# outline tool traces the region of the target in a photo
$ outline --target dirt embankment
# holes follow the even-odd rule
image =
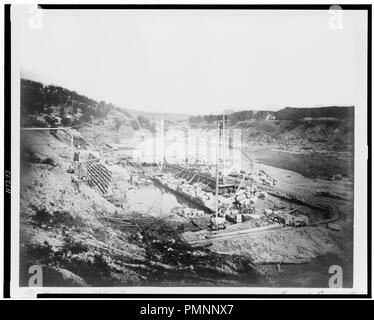
[[[149,285],[215,285],[248,286],[266,282],[264,277],[253,269],[250,258],[243,258],[237,255],[224,255],[210,252],[207,248],[192,248],[182,240],[172,227],[166,222],[156,218],[119,210],[104,199],[93,189],[83,183],[78,186],[71,181],[71,175],[66,172],[70,161],[69,136],[62,131],[53,136],[48,132],[29,133],[22,137],[22,151],[20,205],[21,232],[20,243],[20,284],[27,287],[29,276],[28,270],[31,265],[40,265],[43,269],[43,286],[126,286]]]
[[[305,150],[311,148],[321,150],[346,151],[353,151],[354,135],[354,126],[353,119],[347,119],[343,121],[275,121],[246,121],[240,122],[234,126],[243,130],[242,136],[244,141],[255,141],[259,143],[270,144],[277,144],[285,147],[298,146]]]
[[[255,119],[243,120],[232,123],[228,120],[226,127],[228,129],[241,129],[242,143],[255,143],[259,145],[276,145],[287,150],[294,148],[305,151],[309,150],[349,152],[353,152],[354,144],[354,118],[349,118],[330,120],[316,120],[318,119],[306,120],[302,119],[296,120],[257,120]],[[192,128],[209,129],[216,129],[217,121],[212,122],[202,122],[190,124]]]

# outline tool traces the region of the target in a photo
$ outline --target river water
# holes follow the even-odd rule
[[[341,175],[344,177],[352,177],[354,165],[353,164],[353,154],[349,155],[341,156],[333,153],[329,154],[323,154],[313,153],[309,154],[295,153],[273,149],[266,147],[250,147],[246,149],[249,156],[256,161],[263,164],[278,168],[296,172],[308,178],[329,177],[336,175]]]
[[[141,212],[145,212],[151,215],[156,216],[160,216],[169,214],[171,210],[179,205],[182,205],[181,200],[178,201],[177,197],[169,192],[167,192],[152,183],[147,185],[141,185],[128,190],[126,194],[126,206],[131,209]]]
[[[163,188],[152,182],[153,183],[134,186],[128,190],[127,189],[124,207],[125,211],[134,211],[160,218],[168,218],[167,221],[176,226],[181,227],[181,231],[196,231],[201,230],[193,224],[190,220],[179,216],[172,210],[178,207],[185,207],[198,208],[197,206],[185,199]]]

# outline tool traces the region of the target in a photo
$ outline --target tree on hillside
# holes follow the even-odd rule
[[[52,112],[52,106],[60,107],[60,112],[64,112],[60,116],[65,123],[71,123],[72,121],[67,118],[66,111],[62,109],[67,106],[72,107],[70,114],[74,117],[78,112],[80,108],[81,115],[81,119],[74,119],[73,122],[87,122],[94,118],[106,117],[109,112],[116,108],[113,104],[102,101],[98,102],[85,96],[78,94],[77,92],[68,90],[64,88],[53,85],[43,86],[43,84],[29,80],[21,79],[21,117],[23,121],[23,125],[27,125],[27,121],[30,121],[28,115],[45,113],[50,116]],[[52,121],[49,116],[49,121]]]

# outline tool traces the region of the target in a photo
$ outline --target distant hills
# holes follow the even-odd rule
[[[325,106],[327,107],[304,108],[295,108],[287,107],[276,112],[274,111],[275,119],[280,120],[298,120],[308,118],[316,119],[320,118],[330,119],[334,118],[340,120],[354,117],[354,107],[352,106],[345,107],[335,106]]]
[[[234,125],[239,122],[253,119],[258,120],[289,120],[293,121],[304,120],[323,120],[328,121],[349,119],[354,117],[354,106],[327,106],[325,107],[297,108],[287,107],[277,111],[253,110],[232,111],[232,112],[226,114],[226,120],[229,125]],[[222,119],[222,114],[196,115],[173,113],[164,113],[150,112],[125,108],[125,110],[134,117],[144,117],[150,120],[158,120],[163,119],[167,121],[189,121],[190,124],[212,123]]]
[[[140,116],[145,117],[151,120],[158,120],[158,121],[163,118],[164,120],[175,121],[183,121],[188,120],[188,118],[192,116],[190,114],[172,113],[151,112],[137,110],[126,108],[126,109],[131,115],[136,116]]]
[[[298,121],[339,121],[347,119],[354,119],[354,106],[341,106],[343,107],[335,106],[325,106],[327,107],[303,108],[298,108],[286,107],[278,111],[249,110],[245,110],[231,113],[226,115],[226,121],[228,125],[233,125],[247,121],[260,120],[258,121],[267,120],[275,120]],[[222,114],[216,115],[209,114],[211,115],[201,115],[189,117],[189,123],[192,125],[211,124],[222,119]]]
[[[60,125],[66,126],[79,124],[83,122],[91,121],[96,118],[104,118],[114,111],[120,112],[125,118],[129,120],[137,118],[141,122],[147,125],[155,120],[163,119],[168,122],[187,121],[193,126],[207,125],[215,123],[222,119],[222,115],[218,114],[200,115],[194,116],[187,114],[150,112],[118,107],[104,101],[96,101],[90,98],[59,86],[49,85],[45,85],[31,80],[21,79],[21,119],[23,125],[49,126]],[[286,107],[278,111],[250,110],[246,110],[233,112],[226,115],[226,120],[228,125],[237,125],[247,121],[262,120],[314,121],[312,120],[329,121],[340,121],[354,118],[354,107],[326,106],[328,107],[302,108],[298,108]]]

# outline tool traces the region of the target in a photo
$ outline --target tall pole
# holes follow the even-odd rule
[[[199,152],[199,137],[200,136],[196,135],[195,146],[195,163],[198,164]]]
[[[158,165],[157,156],[157,141],[158,137],[157,132],[157,128],[155,133],[152,133],[153,149],[153,158],[154,164],[155,162],[158,166],[160,170],[160,166]]]
[[[223,112],[222,118],[223,123],[222,121],[223,140],[223,147],[222,151],[223,155],[223,168],[222,181],[224,185],[225,183],[225,178],[226,160],[226,155],[225,144],[226,140],[225,127],[225,113]]]
[[[164,166],[165,160],[165,133],[164,118],[162,113],[161,127],[162,133],[162,167]]]
[[[216,219],[218,216],[218,205],[219,187],[219,159],[220,155],[221,131],[221,127],[219,121],[218,123],[217,141],[216,152],[216,194],[215,211]]]
[[[188,164],[188,150],[189,152],[188,145],[188,135],[189,137],[188,133],[189,129],[188,131],[188,126],[185,130],[185,163]]]

